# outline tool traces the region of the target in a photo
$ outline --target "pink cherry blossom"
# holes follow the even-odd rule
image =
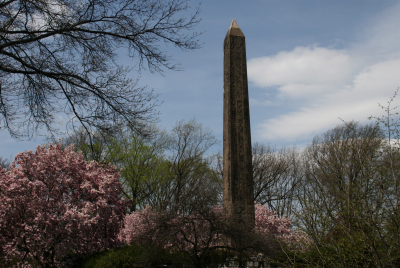
[[[258,233],[267,238],[269,234],[270,235],[274,235],[281,242],[294,249],[303,249],[307,247],[311,242],[310,238],[302,231],[300,230],[293,231],[292,226],[290,219],[286,217],[277,217],[275,212],[269,209],[265,206],[259,204],[255,204],[255,229]]]
[[[104,249],[114,246],[117,242],[116,237],[126,209],[126,201],[120,198],[122,186],[118,179],[119,174],[114,167],[105,166],[93,161],[89,163],[84,160],[81,154],[75,153],[72,145],[63,150],[60,144],[52,145],[47,149],[43,146],[38,146],[35,152],[31,151],[17,154],[9,172],[0,169],[0,254],[5,262],[15,259],[20,260],[16,265],[20,267],[41,266],[39,267],[59,266],[71,256]]]
[[[148,239],[148,234],[152,234],[152,242],[166,249],[175,249],[198,257],[211,249],[222,248],[226,245],[222,234],[223,226],[222,207],[218,206],[210,213],[195,213],[188,215],[181,215],[177,214],[172,217],[162,217],[161,212],[155,212],[149,207],[141,211],[133,212],[125,217],[124,225],[118,237],[123,243],[128,244],[134,243],[138,244],[150,242],[144,236]],[[255,204],[255,230],[257,238],[269,241],[271,236],[291,247],[300,248],[307,244],[308,238],[302,231],[293,231],[291,227],[291,221],[285,217],[277,217],[275,212],[262,205]],[[166,219],[162,226],[157,225],[161,219]],[[161,239],[163,233],[168,234],[166,239]]]

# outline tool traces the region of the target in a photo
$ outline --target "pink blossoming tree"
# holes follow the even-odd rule
[[[161,247],[174,251],[178,251],[187,255],[196,267],[202,267],[202,260],[210,256],[210,252],[216,252],[217,249],[230,249],[224,238],[231,235],[235,236],[240,232],[244,232],[239,225],[237,229],[225,230],[225,237],[223,234],[224,227],[222,213],[222,209],[220,206],[208,211],[207,210],[187,215],[177,215],[173,216],[153,211],[150,207],[140,211],[134,212],[125,217],[125,224],[120,233],[119,238],[123,243],[130,244],[140,244],[153,243]],[[283,217],[277,217],[273,211],[262,205],[256,204],[255,209],[256,218],[255,219],[256,224],[254,232],[247,233],[242,236],[236,236],[240,241],[241,246],[246,247],[254,252],[261,249],[269,250],[268,248],[274,245],[279,247],[279,242],[292,247],[302,247],[307,239],[304,233],[292,231],[290,219]]]
[[[47,149],[43,146],[38,146],[35,152],[30,151],[18,154],[9,171],[0,168],[0,257],[3,265],[12,266],[59,267],[72,256],[104,249],[114,246],[117,242],[116,237],[119,231],[120,224],[126,210],[126,202],[120,198],[122,186],[118,179],[118,173],[114,167],[105,166],[93,161],[89,163],[84,160],[81,154],[75,153],[72,145],[63,150],[60,144],[52,145]]]
[[[295,231],[292,229],[292,225],[290,219],[286,217],[277,217],[275,212],[260,204],[255,204],[255,231],[265,238],[271,235],[279,240],[277,241],[292,249],[305,249],[311,242],[310,238],[302,231],[299,230]]]
[[[185,254],[184,258],[189,258],[196,267],[204,267],[207,261],[217,248],[221,248],[220,240],[222,227],[222,207],[217,207],[211,210],[203,210],[187,215],[172,215],[166,212],[155,212],[149,206],[144,209],[130,214],[125,217],[125,224],[120,233],[119,238],[123,243],[128,244],[148,245],[152,244],[158,247],[174,252],[179,252]]]

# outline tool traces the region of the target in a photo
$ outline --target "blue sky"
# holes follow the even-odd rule
[[[210,128],[218,139],[222,140],[223,90],[223,40],[234,17],[246,37],[252,140],[280,146],[293,146],[304,147],[317,135],[341,123],[340,118],[346,121],[354,120],[367,123],[370,115],[380,116],[382,112],[377,103],[385,104],[400,85],[400,1],[349,0],[345,1],[272,0],[268,1],[254,0],[204,0],[201,4],[201,22],[195,30],[203,33],[200,38],[202,49],[185,53],[170,47],[164,47],[184,70],[179,72],[166,70],[163,75],[142,71],[140,83],[160,94],[159,125],[170,130],[177,120],[195,118],[205,126]],[[8,157],[25,150],[31,150],[44,141],[41,137],[28,141],[15,141],[3,130],[0,134],[1,156]],[[136,66],[134,59],[128,59],[121,52],[121,59],[124,65]],[[197,6],[201,1],[190,1],[192,7]],[[132,77],[136,77],[138,73],[132,72]]]

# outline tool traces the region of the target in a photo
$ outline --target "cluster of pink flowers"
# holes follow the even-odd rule
[[[222,221],[217,219],[222,217],[222,209],[219,205],[206,215],[198,212],[187,215],[175,215],[173,218],[166,214],[153,211],[149,206],[140,211],[133,212],[125,217],[124,226],[121,230],[118,237],[120,241],[126,244],[131,244],[133,243],[140,244],[144,241],[150,240],[154,243],[166,249],[173,248],[186,252],[195,250],[200,254],[203,249],[219,246],[219,240],[221,233],[221,227],[216,225]]]
[[[269,209],[265,206],[259,204],[255,204],[255,228],[260,234],[267,235],[274,235],[282,237],[291,234],[292,230],[291,229],[291,222],[288,218],[284,217],[277,217],[275,212]]]
[[[72,255],[104,249],[115,245],[117,241],[116,237],[126,210],[126,202],[120,198],[122,186],[118,179],[119,175],[115,168],[101,165],[93,161],[89,163],[84,160],[81,154],[74,153],[73,145],[63,150],[60,144],[50,145],[47,149],[43,146],[38,146],[35,152],[30,151],[18,154],[9,171],[0,168],[0,252],[5,261],[13,259],[19,259],[21,264],[27,261],[43,266],[47,264],[57,265]]]
[[[275,212],[269,209],[265,206],[259,204],[255,204],[255,230],[261,234],[265,237],[269,235],[274,235],[280,241],[293,248],[302,249],[308,246],[311,242],[310,238],[302,231],[300,230],[293,231],[291,222],[289,218],[285,217],[277,217]]]
[[[222,234],[222,207],[218,206],[212,211],[212,215],[206,215],[199,213],[194,213],[190,215],[177,215],[166,222],[164,226],[169,229],[163,231],[169,234],[168,239],[162,240],[157,234],[161,232],[156,223],[160,214],[154,211],[149,207],[141,211],[134,212],[126,216],[124,228],[122,228],[118,238],[123,242],[127,244],[136,243],[140,244],[143,239],[143,234],[153,234],[153,242],[157,243],[164,248],[174,248],[184,252],[196,251],[199,255],[203,251],[210,248],[223,247]],[[290,246],[301,247],[309,240],[303,232],[299,231],[294,232],[291,227],[291,221],[285,217],[277,217],[275,212],[262,205],[255,204],[255,231],[266,240],[273,236]]]
[[[146,206],[146,208],[140,211],[135,211],[130,214],[126,215],[124,222],[124,228],[121,229],[118,235],[119,240],[126,244],[133,244],[131,243],[140,244],[142,241],[142,235],[146,233],[150,230],[155,229],[156,225],[156,219],[159,215],[155,212],[154,212],[150,206]]]

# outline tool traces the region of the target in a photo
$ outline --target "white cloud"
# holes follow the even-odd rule
[[[249,60],[248,64],[249,78],[260,86],[266,86],[280,85],[286,83],[306,84],[323,83],[335,83],[339,80],[346,79],[351,68],[350,56],[343,50],[339,50],[316,47],[297,47],[293,50],[289,52],[285,51],[279,52],[276,56],[257,58]]]
[[[309,47],[297,47],[291,51],[283,51],[273,56],[250,59],[248,63],[248,70],[249,80],[255,83],[257,86],[266,88],[274,86],[279,86],[280,92],[290,97],[303,97],[314,94],[318,94],[335,89],[336,87],[350,82],[353,74],[357,72],[360,68],[360,62],[350,56],[346,50],[340,50],[311,46]]]
[[[346,49],[341,50],[314,46],[302,47],[297,47],[290,51],[284,51],[272,56],[250,59],[248,63],[248,70],[249,80],[259,87],[264,88],[268,91],[271,87],[278,90],[278,96],[283,102],[290,101],[292,105],[288,111],[265,121],[257,127],[259,138],[267,140],[281,140],[291,141],[312,135],[333,127],[341,122],[339,117],[346,121],[353,120],[365,121],[369,115],[380,115],[381,111],[378,107],[378,103],[385,105],[389,98],[400,85],[400,20],[397,10],[400,12],[400,4],[373,20],[374,24],[362,34],[361,41]]]
[[[353,105],[346,102],[341,105],[335,103],[330,105],[329,104],[316,106],[309,108],[302,108],[298,111],[282,115],[276,118],[270,119],[259,125],[257,134],[261,139],[274,140],[283,139],[287,141],[293,141],[304,138],[311,134],[315,134],[323,130],[329,129],[338,124],[341,123],[341,120],[347,121],[356,120],[361,120],[373,114],[373,112],[379,112],[379,109],[377,109],[377,99],[373,100],[365,100],[362,102],[357,102]],[[380,99],[379,101],[384,101],[384,99]]]

